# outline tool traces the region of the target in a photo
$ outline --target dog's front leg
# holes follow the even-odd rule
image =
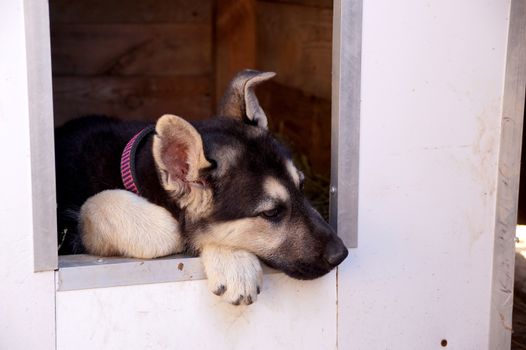
[[[202,260],[208,279],[209,288],[215,294],[221,297],[228,302],[235,305],[244,304],[249,305],[255,302],[260,291],[262,280],[262,269],[259,259],[253,254],[246,251],[235,249],[229,247],[212,244],[203,246],[201,253]]]
[[[124,190],[115,189],[101,192],[89,198],[81,207],[80,214],[79,227],[83,244],[90,254],[102,256],[123,256],[135,258],[149,259],[179,253],[184,250],[184,242],[180,232],[179,224],[165,208],[158,206],[135,194]]]

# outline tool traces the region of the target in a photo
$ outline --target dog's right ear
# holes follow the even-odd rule
[[[277,74],[273,72],[262,72],[248,69],[239,72],[229,84],[219,106],[218,116],[229,117],[244,120],[249,123],[266,129],[268,124],[266,115],[262,109],[255,94],[254,89],[257,85],[274,77]]]
[[[192,191],[192,184],[199,183],[199,170],[210,166],[204,155],[203,145],[201,137],[195,128],[185,120],[175,115],[164,115],[157,121],[155,129],[156,133],[153,142],[153,156],[160,174],[162,186],[176,199],[181,199]]]

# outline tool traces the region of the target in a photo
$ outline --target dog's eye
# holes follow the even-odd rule
[[[274,209],[267,210],[262,212],[260,215],[266,218],[276,218],[280,213],[280,212],[279,208],[272,208]]]
[[[304,181],[303,178],[300,182],[299,186],[299,190],[302,191],[304,190]]]

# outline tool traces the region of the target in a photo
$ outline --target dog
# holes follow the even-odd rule
[[[175,115],[164,115],[153,125],[141,122],[126,122],[102,116],[85,117],[67,123],[56,130],[56,169],[60,254],[88,253],[101,256],[123,256],[148,259],[183,252],[201,256],[211,291],[233,304],[252,304],[260,291],[262,275],[260,261],[296,279],[312,279],[322,276],[341,263],[349,254],[342,241],[306,199],[302,191],[304,176],[294,165],[290,152],[268,131],[266,115],[260,106],[254,91],[257,85],[273,77],[276,73],[245,70],[234,76],[222,98],[217,116],[207,120],[189,122]]]

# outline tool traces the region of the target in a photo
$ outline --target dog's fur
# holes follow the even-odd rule
[[[165,208],[152,204],[145,199],[131,192],[123,190],[106,190],[88,199],[81,208],[79,224],[82,243],[88,252],[101,256],[123,256],[149,259],[173,254],[184,250],[184,242],[181,235],[178,223]]]
[[[261,283],[261,268],[257,258],[295,278],[310,279],[326,273],[348,256],[346,248],[330,227],[305,199],[302,190],[303,175],[293,164],[290,153],[267,130],[267,119],[254,94],[254,87],[275,74],[247,70],[238,74],[230,84],[216,118],[190,123],[176,116],[164,115],[155,125],[155,135],[143,142],[136,155],[136,171],[141,197],[123,190],[120,174],[120,155],[129,139],[148,124],[100,117],[83,118],[69,123],[56,131],[57,180],[59,212],[58,218],[62,244],[60,254],[86,253],[151,258],[185,251],[201,255],[211,290],[234,304],[250,304],[256,299]],[[65,214],[81,206],[79,230],[75,218]]]

